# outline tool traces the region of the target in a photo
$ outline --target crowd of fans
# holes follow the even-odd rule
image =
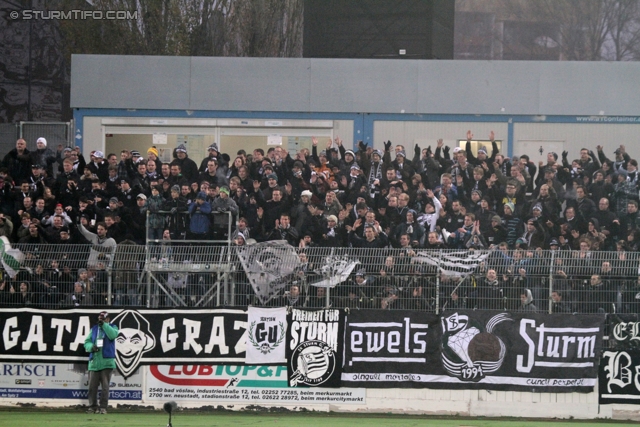
[[[154,146],[145,153],[125,150],[118,154],[93,151],[86,160],[78,148],[49,148],[45,139],[40,137],[33,152],[21,138],[4,158],[0,170],[0,234],[16,244],[92,244],[86,263],[79,270],[53,255],[38,258],[34,268],[0,284],[1,301],[24,304],[37,293],[38,303],[69,306],[101,304],[105,299],[104,272],[117,246],[123,243],[143,245],[150,241],[229,240],[239,247],[256,241],[283,240],[299,249],[301,257],[314,248],[354,247],[389,252],[379,265],[367,264],[330,299],[332,304],[356,307],[435,309],[439,307],[504,309],[532,311],[549,309],[548,276],[557,276],[550,305],[558,312],[635,312],[640,237],[638,165],[620,144],[610,160],[599,145],[595,152],[583,147],[577,158],[551,152],[536,165],[526,154],[513,159],[501,154],[491,132],[491,146],[472,151],[473,134],[468,131],[466,147],[448,147],[440,140],[428,148],[395,146],[388,140],[381,151],[358,141],[356,150],[346,149],[339,137],[322,144],[314,137],[311,150],[303,149],[293,155],[280,146],[248,153],[240,149],[233,159],[213,144],[199,164],[190,158],[184,145],[175,148],[172,162],[161,162]],[[444,291],[435,293],[435,272],[406,262],[419,250],[470,249],[496,249],[471,277],[459,283],[457,277],[440,277]],[[324,293],[295,285],[278,299],[280,303],[313,305],[327,302]],[[253,303],[250,290],[235,303]],[[226,220],[231,213],[233,232],[228,236]],[[548,249],[565,255],[550,258]],[[59,290],[52,297],[51,286]]]

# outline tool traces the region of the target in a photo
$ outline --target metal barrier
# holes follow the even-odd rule
[[[282,279],[283,287],[269,301],[261,302],[240,259],[246,249],[225,244],[196,241],[157,241],[145,246],[129,242],[120,243],[112,253],[91,245],[13,245],[25,255],[18,275],[12,280],[6,276],[0,287],[0,302],[5,305],[38,306],[47,308],[102,305],[160,307],[263,306],[346,307],[353,309],[410,309],[436,313],[460,309],[532,311],[556,313],[640,313],[640,254],[633,252],[602,252],[501,250],[483,251],[435,251],[388,249],[372,250],[345,248],[289,248],[295,255],[295,262],[273,254],[252,261],[256,270],[268,270],[272,281]]]
[[[187,232],[189,216],[186,212],[159,211],[155,214],[147,211],[146,224],[147,234],[143,273],[136,276],[129,276],[124,282],[122,286],[127,288],[128,301],[130,305],[139,305],[142,299],[147,307],[170,306],[190,306],[201,307],[225,305],[231,305],[228,295],[234,293],[234,287],[229,288],[232,270],[232,258],[235,254],[231,247],[232,229],[234,217],[231,212],[212,212],[208,215],[210,222],[209,232],[196,236]],[[143,279],[147,279],[145,297],[141,298],[135,290],[139,290]],[[160,216],[162,227],[152,223],[152,215]],[[163,239],[155,239],[154,226],[157,231],[163,234]],[[165,226],[170,224],[169,235],[164,235]],[[136,285],[131,286],[132,279],[136,281]],[[122,304],[119,300],[114,304]],[[192,237],[202,237],[199,240]],[[206,242],[201,239],[206,238]]]

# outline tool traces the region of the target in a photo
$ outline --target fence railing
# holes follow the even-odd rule
[[[4,305],[52,308],[82,306],[198,307],[257,305],[261,306],[346,307],[353,309],[410,309],[438,313],[449,310],[464,309],[550,312],[555,313],[640,313],[640,254],[635,252],[510,251],[436,251],[399,249],[299,248],[283,245],[284,249],[259,251],[248,258],[248,248],[199,242],[166,241],[145,246],[129,242],[121,243],[111,252],[96,245],[12,245],[24,254],[17,276],[11,278],[5,273],[0,289],[0,303]],[[268,300],[261,299],[257,288],[279,284]]]

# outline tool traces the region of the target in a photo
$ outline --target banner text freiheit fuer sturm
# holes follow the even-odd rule
[[[557,315],[484,311],[452,311],[439,315],[413,311],[353,311],[347,315],[342,309],[292,311],[287,318],[287,363],[290,385],[330,387],[484,389],[548,392],[590,392],[596,384],[605,315]],[[119,329],[116,357],[119,371],[126,377],[132,375],[139,365],[166,364],[244,364],[248,339],[247,311],[230,309],[184,310],[113,310],[111,314],[112,321]],[[90,328],[97,320],[97,310],[40,310],[24,309],[0,309],[0,360],[18,362],[78,363],[88,360],[83,345]]]

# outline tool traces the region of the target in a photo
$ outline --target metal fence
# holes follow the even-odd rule
[[[0,301],[5,305],[51,308],[82,306],[200,307],[257,305],[261,306],[346,307],[353,309],[409,309],[438,313],[449,310],[468,309],[563,313],[640,313],[640,296],[639,253],[626,252],[594,252],[506,250],[480,251],[436,251],[387,249],[373,250],[342,248],[287,248],[294,254],[295,260],[271,252],[262,258],[253,258],[249,267],[254,273],[253,278],[240,260],[247,248],[212,243],[169,241],[143,246],[125,240],[112,252],[91,245],[14,245],[25,257],[15,279],[6,276],[0,287]],[[282,287],[267,301],[260,301],[254,287],[265,277],[272,283],[282,283]]]
[[[19,137],[19,128],[17,124],[11,123],[0,123],[0,161],[11,150],[16,147],[16,141]],[[34,143],[35,146],[35,140]]]
[[[36,142],[39,137],[44,137],[47,141],[47,146],[55,152],[59,144],[65,147],[74,145],[74,131],[72,122],[19,122],[19,137],[25,139],[29,150],[33,150],[37,149]],[[15,138],[13,144],[11,148],[15,148]]]

